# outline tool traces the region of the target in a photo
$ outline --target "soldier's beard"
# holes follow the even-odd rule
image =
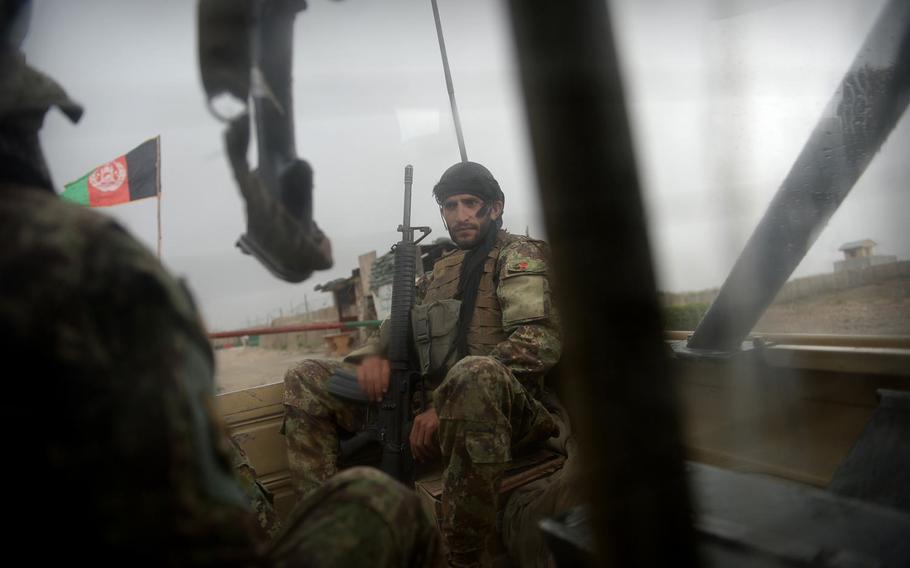
[[[464,227],[464,225],[453,227],[448,227],[448,231],[453,242],[461,249],[470,250],[475,248],[483,242],[488,233],[495,224],[489,214],[490,209],[486,206],[478,212],[477,219],[477,228],[472,237],[466,239],[462,237],[458,236],[458,231]]]

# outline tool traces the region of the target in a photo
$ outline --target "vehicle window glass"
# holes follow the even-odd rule
[[[653,249],[669,328],[691,330],[712,300],[806,142],[880,12],[885,2],[836,1],[704,2],[653,2],[615,2],[614,8],[641,174],[644,182]],[[817,240],[754,330],[768,333],[910,334],[910,230],[905,220],[910,212],[910,194],[905,190],[910,144],[910,122],[905,115]]]
[[[116,218],[155,251],[160,217],[162,262],[189,282],[209,328],[219,330],[380,317],[388,298],[344,284],[397,241],[402,202],[403,165],[415,165],[412,220],[435,229],[427,242],[447,236],[431,189],[443,171],[459,159],[430,3],[313,2],[296,18],[294,54],[294,118],[298,154],[315,167],[315,219],[332,239],[336,266],[299,285],[284,284],[233,246],[244,229],[243,206],[224,155],[221,124],[206,112],[196,56],[195,6],[193,2],[130,3],[47,1],[36,3],[25,51],[29,62],[58,80],[87,111],[76,127],[56,113],[49,114],[41,135],[51,173],[58,188],[154,136],[161,136],[162,197],[99,210]],[[656,270],[670,329],[692,330],[725,278],[800,150],[884,4],[882,0],[624,1],[611,2]],[[867,334],[910,334],[910,256],[908,170],[910,122],[904,117],[755,330],[779,332]],[[505,192],[504,228],[545,239],[505,4],[478,1],[441,3],[441,14],[469,159],[488,165]],[[287,336],[252,336],[246,341],[293,351],[325,349],[325,331]],[[261,381],[278,381],[280,372],[268,371]],[[345,297],[360,307],[337,307]],[[843,245],[875,242],[855,250]]]

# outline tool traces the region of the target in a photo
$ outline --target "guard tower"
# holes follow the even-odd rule
[[[834,269],[835,273],[847,271],[860,270],[872,266],[896,262],[896,256],[875,255],[874,250],[878,243],[870,239],[864,239],[862,240],[849,242],[844,244],[838,249],[844,253],[844,259],[834,263]]]

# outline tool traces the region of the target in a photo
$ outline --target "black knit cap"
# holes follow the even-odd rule
[[[499,201],[505,202],[505,197],[498,183],[489,170],[480,164],[473,162],[459,162],[447,169],[443,174],[433,190],[434,197],[440,205],[450,196],[460,194],[467,194],[474,195],[488,202]]]

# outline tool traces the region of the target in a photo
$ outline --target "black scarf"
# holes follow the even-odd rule
[[[459,325],[455,345],[458,351],[459,359],[468,355],[468,345],[467,338],[476,302],[479,285],[481,279],[486,258],[494,247],[502,224],[501,216],[487,225],[487,229],[480,243],[466,254],[462,264],[456,298],[461,300],[459,316]]]

